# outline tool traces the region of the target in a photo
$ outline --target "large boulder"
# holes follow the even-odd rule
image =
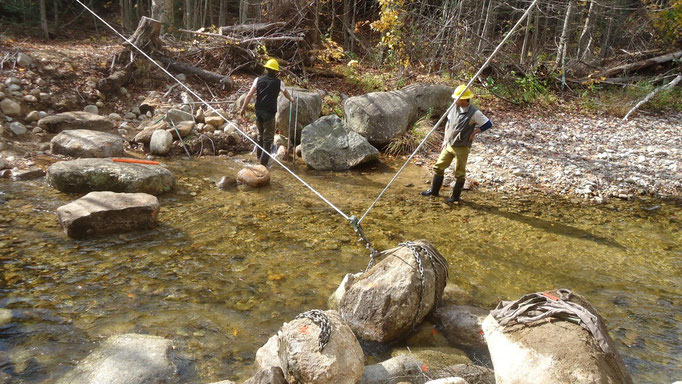
[[[178,380],[176,367],[169,357],[173,347],[171,341],[157,336],[134,334],[124,334],[108,338],[101,346],[80,362],[74,370],[66,374],[62,379],[58,380],[57,384],[131,384],[135,383],[156,384],[164,384]]]
[[[263,353],[259,350],[261,359],[257,366],[260,370],[271,368],[264,363],[269,362],[275,367],[281,367],[288,382],[327,384],[337,383],[342,384],[356,384],[362,376],[364,368],[364,355],[361,347],[352,331],[336,311],[310,311],[283,325],[280,329],[275,339],[271,338],[266,345],[267,352]],[[275,350],[279,359],[279,365],[275,365]],[[263,360],[264,355],[270,356]],[[325,345],[323,341],[328,337]]]
[[[253,166],[249,166],[239,171],[237,175],[237,182],[241,184],[245,184],[251,187],[256,188],[262,187],[268,185],[270,182],[270,174],[268,170],[265,166],[261,165],[257,165]]]
[[[115,134],[103,132],[81,129],[63,131],[58,134],[51,140],[50,149],[53,154],[60,154],[73,157],[81,157],[98,158],[120,156],[124,155],[124,142],[122,138]]]
[[[114,128],[114,124],[106,117],[86,112],[77,111],[75,112],[65,112],[43,118],[38,121],[38,126],[50,133],[56,133],[64,130],[77,129],[84,129],[100,131],[109,131]]]
[[[433,116],[441,116],[453,102],[452,96],[454,89],[445,85],[435,84],[412,84],[400,90],[401,92],[405,93],[410,100],[417,106],[419,115],[427,114],[431,108]]]
[[[60,191],[79,193],[95,191],[106,191],[135,193],[140,192],[157,195],[171,191],[175,183],[175,177],[169,170],[162,166],[157,165],[137,164],[114,162],[110,159],[98,159],[88,158],[54,163],[47,169],[47,183]]]
[[[146,145],[150,143],[153,133],[158,130],[167,130],[172,129],[169,123],[165,121],[160,121],[144,127],[132,140],[137,143],[142,143]]]
[[[474,347],[485,347],[485,340],[483,336],[482,325],[483,321],[491,311],[482,308],[466,305],[450,305],[436,308],[431,314],[430,318],[439,328],[450,343],[457,345],[462,345]]]
[[[406,131],[417,119],[417,106],[404,92],[396,91],[376,92],[352,97],[346,100],[344,106],[344,113],[347,123],[351,129],[364,137],[373,145],[377,147],[382,147],[388,144],[395,138]]]
[[[135,230],[154,228],[158,223],[158,216],[160,205],[157,197],[143,193],[118,193],[106,191],[102,192],[91,192],[83,197],[57,209],[58,218],[66,234],[70,237],[78,239],[97,234],[125,232]]]
[[[300,142],[303,128],[317,120],[321,114],[322,99],[318,92],[297,88],[290,88],[288,89],[295,101],[293,104],[280,93],[278,100],[276,119],[276,128],[288,137],[293,138],[294,131],[296,131],[296,143]],[[291,124],[289,124],[289,112],[291,108]],[[290,127],[292,132],[287,133]],[[296,99],[298,104],[296,109]]]
[[[432,245],[423,240],[405,243],[386,253],[386,257],[357,279],[344,293],[339,304],[339,312],[357,335],[363,339],[381,342],[392,341],[402,336],[414,326],[420,323],[439,302],[446,283],[448,272],[448,263]]]
[[[605,327],[603,320],[585,299],[574,294],[569,301],[578,304],[596,317],[596,325],[603,337],[601,345],[590,332],[578,324],[556,318],[549,320],[543,319],[524,324],[512,320],[505,325],[500,325],[508,320],[504,318],[496,319],[494,311],[483,321],[483,329],[495,372],[496,384],[525,383],[529,384],[552,383],[570,383],[581,384],[594,383],[613,384],[617,383],[630,384],[632,381],[617,350]],[[556,291],[549,294],[559,296]],[[528,314],[533,317],[539,313]]]
[[[157,130],[152,133],[149,147],[150,149],[150,154],[155,155],[160,155],[162,156],[168,154],[172,146],[173,142],[173,136],[167,131],[161,130]]]
[[[303,161],[311,168],[319,170],[331,170],[338,171],[347,170],[356,166],[378,159],[378,150],[368,143],[366,139],[348,128],[337,115],[329,115],[321,118],[304,128],[301,143]]]

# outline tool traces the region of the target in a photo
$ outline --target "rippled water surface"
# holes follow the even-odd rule
[[[178,187],[173,194],[161,196],[161,226],[155,230],[76,241],[66,238],[56,220],[56,208],[80,196],[58,193],[40,181],[12,183],[0,180],[0,308],[12,309],[14,319],[0,328],[0,381],[12,383],[51,382],[69,370],[107,336],[127,332],[147,333],[171,338],[186,361],[182,381],[196,383],[245,378],[251,374],[256,350],[285,322],[304,310],[326,307],[326,301],[345,273],[363,270],[368,260],[349,224],[282,170],[273,168],[271,186],[260,190],[217,190],[212,183],[222,175],[235,175],[243,163],[216,158],[192,161],[180,160],[168,164],[178,178]],[[451,281],[470,295],[462,300],[491,308],[501,299],[514,299],[528,292],[564,286],[586,296],[606,319],[635,382],[669,383],[681,379],[682,265],[681,204],[658,201],[618,202],[592,207],[556,198],[506,196],[486,191],[465,192],[466,205],[452,209],[438,200],[417,196],[428,176],[421,168],[409,167],[363,223],[366,233],[379,250],[406,240],[429,239],[449,261]],[[348,173],[318,173],[296,168],[301,175],[345,212],[360,215],[394,173],[394,164]]]

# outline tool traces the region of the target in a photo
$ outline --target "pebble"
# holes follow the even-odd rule
[[[5,98],[5,94],[2,92],[0,92],[0,100],[3,100]]]
[[[108,118],[114,121],[118,121],[122,120],[122,118],[120,114],[116,113],[110,113],[108,116]]]
[[[48,113],[44,111],[39,111],[38,114],[40,119],[41,119],[48,116]]]
[[[35,135],[40,135],[44,133],[45,133],[43,129],[39,127],[35,127],[32,131],[32,133],[37,134]]]
[[[7,89],[10,92],[15,92],[21,90],[21,86],[17,84],[10,84]]]
[[[98,101],[94,104],[99,108],[103,108],[105,106],[103,102],[102,101]]]
[[[40,78],[39,77],[36,81],[36,83],[38,86],[42,86],[46,85],[46,81],[44,79]]]
[[[10,129],[15,135],[20,136],[24,135],[27,131],[27,129],[22,123],[18,122],[12,122],[9,126]]]
[[[33,59],[28,55],[24,53],[21,52],[17,54],[16,64],[20,66],[26,68],[30,67],[33,61]]]
[[[5,80],[5,85],[10,86],[8,85],[14,84],[18,85],[21,84],[21,80],[15,77],[10,77]]]
[[[185,80],[187,79],[185,74],[181,73],[180,73],[175,76],[179,81],[183,82],[187,81]]]
[[[35,96],[30,94],[23,97],[23,99],[24,101],[33,103],[38,101],[38,98]]]
[[[131,108],[131,112],[135,114],[136,115],[140,115],[141,113],[140,108],[136,106],[136,107]]]
[[[34,111],[29,112],[26,116],[24,120],[29,123],[37,121],[40,119],[39,112],[34,110]]]
[[[132,120],[137,118],[137,116],[133,113],[131,112],[127,112],[124,114],[124,118],[128,120]]]
[[[565,113],[553,115],[529,117],[525,122],[520,123],[517,116],[500,112],[493,121],[493,128],[477,136],[472,148],[467,172],[485,188],[508,191],[540,188],[549,192],[564,193],[585,197],[601,205],[607,196],[628,200],[638,193],[657,196],[682,196],[682,180],[679,176],[682,159],[682,137],[679,133],[679,123],[682,119],[682,112],[674,112],[665,116],[637,116],[625,123],[616,118]],[[646,133],[646,141],[640,140],[643,129]],[[433,153],[429,160],[434,161],[438,153]],[[656,125],[655,131],[648,128]],[[425,167],[433,162],[426,162]]]
[[[46,101],[50,99],[50,94],[41,92],[38,97],[42,101]]]
[[[88,105],[84,107],[83,111],[86,112],[94,114],[98,114],[99,112],[98,107],[95,105]]]

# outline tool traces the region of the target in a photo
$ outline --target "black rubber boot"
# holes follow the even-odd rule
[[[460,196],[465,182],[463,181],[456,181],[455,185],[453,189],[452,196],[446,201],[449,203],[459,203],[460,201]]]
[[[439,192],[441,187],[443,183],[444,176],[442,175],[438,175],[434,174],[431,189],[427,191],[423,191],[419,193],[424,196],[439,196]]]

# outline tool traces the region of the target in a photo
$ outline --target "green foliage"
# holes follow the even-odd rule
[[[597,86],[593,85],[589,87],[581,93],[580,98],[582,105],[594,112],[607,112],[616,116],[623,117],[638,102],[645,97],[657,87],[661,85],[644,82],[639,83],[628,87],[604,86]],[[665,89],[660,91],[650,100],[638,109],[656,113],[666,111],[682,111],[682,87],[673,87],[675,88]]]
[[[658,33],[661,40],[665,43],[678,45],[682,45],[682,0],[672,0],[669,7],[659,12],[651,12],[654,26]]]
[[[347,82],[360,88],[366,92],[383,91],[387,79],[385,74],[376,74],[369,72],[365,72],[359,73],[355,66],[350,67],[346,66],[343,71]]]
[[[516,76],[516,72],[510,71],[511,79],[503,79],[499,81],[491,77],[487,79],[488,88],[496,94],[520,104],[530,104],[539,103],[543,105],[547,105],[556,102],[556,97],[551,91],[546,81],[537,77],[533,73],[523,76]]]
[[[385,149],[385,153],[395,156],[402,155],[410,155],[433,127],[431,120],[433,111],[431,108],[427,114],[418,120],[404,133],[389,143]],[[421,152],[437,150],[440,146],[444,136],[437,130],[432,133],[421,148]]]
[[[327,94],[323,99],[322,106],[322,115],[329,115],[334,114],[342,118],[344,113],[341,96],[336,92]]]

